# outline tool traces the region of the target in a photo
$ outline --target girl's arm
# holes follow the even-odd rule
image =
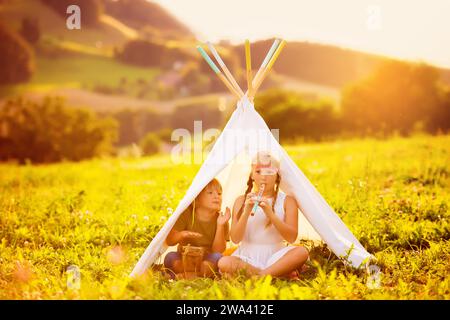
[[[230,237],[232,241],[236,244],[242,241],[246,227],[249,216],[251,212],[251,208],[255,202],[251,199],[252,195],[250,193],[245,200],[243,195],[236,199],[233,209],[232,221],[230,233]],[[242,205],[244,205],[244,207],[240,216],[241,217],[236,217]]]
[[[284,206],[285,212],[285,217],[284,221],[282,220],[273,212],[272,207],[269,202],[263,201],[261,205],[264,211],[280,234],[283,238],[290,243],[295,242],[298,234],[298,207],[295,199],[287,195]]]

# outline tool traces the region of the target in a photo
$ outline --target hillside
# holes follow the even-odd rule
[[[66,28],[64,16],[44,4],[39,0],[0,0],[0,20],[18,32],[23,18],[37,16],[41,31],[41,38],[36,48],[37,70],[29,83],[0,88],[0,98],[13,94],[24,93],[33,97],[40,97],[46,94],[63,94],[76,105],[89,105],[95,109],[117,109],[121,104],[136,107],[149,104],[171,110],[179,97],[165,98],[163,103],[157,103],[158,97],[139,96],[139,83],[151,83],[159,76],[170,72],[170,61],[176,60],[186,64],[192,63],[199,64],[200,77],[199,86],[211,93],[222,94],[228,91],[214,76],[206,63],[201,61],[195,49],[196,41],[191,31],[168,12],[157,4],[141,0],[102,0],[103,8],[96,26],[83,26],[82,30],[70,30]],[[371,54],[326,45],[304,42],[289,42],[274,67],[274,71],[264,83],[261,89],[277,86],[302,92],[312,99],[326,97],[334,101],[339,101],[340,89],[349,82],[355,81],[368,75],[375,67],[388,58]],[[246,88],[244,73],[245,66],[243,45],[233,46],[222,43],[218,46],[224,59],[242,86]],[[146,51],[132,50],[148,60],[152,60],[152,64],[133,65],[119,61],[113,57],[132,40],[145,39],[151,42],[153,48]],[[259,65],[271,45],[272,39],[252,43],[252,54],[255,68]],[[440,69],[444,81],[450,84],[450,70]],[[121,82],[126,82],[133,88],[115,92],[119,87]],[[195,99],[203,99],[204,92],[188,94]],[[163,66],[161,62],[166,57],[170,57],[169,63]]]
[[[155,33],[161,33],[161,30],[172,36],[185,37],[189,37],[193,38],[194,36],[187,26],[184,25],[166,10],[157,4],[143,0],[118,0],[114,1],[110,0],[103,0],[105,13],[113,17],[132,28],[143,31],[146,30]]]
[[[305,42],[289,42],[286,46],[273,68],[277,72],[291,77],[301,81],[305,81],[332,87],[339,88],[349,82],[355,81],[365,77],[379,65],[383,62],[391,58],[353,50],[340,48],[336,46]],[[252,43],[251,47],[253,60],[257,67],[264,58],[273,41],[272,39]],[[245,68],[245,56],[243,44],[231,48],[240,60],[241,68]],[[450,84],[450,69],[439,68],[443,81]]]

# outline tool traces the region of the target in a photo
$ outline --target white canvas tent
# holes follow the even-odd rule
[[[280,173],[281,177],[280,190],[295,198],[299,206],[298,239],[324,241],[335,254],[342,258],[354,267],[366,266],[372,256],[367,252],[321,195],[293,161],[274,137],[263,119],[255,109],[249,92],[254,94],[284,45],[282,41],[276,40],[273,45],[256,76],[249,83],[249,91],[245,95],[238,87],[231,75],[221,74],[217,67],[212,69],[223,76],[222,80],[226,83],[239,98],[237,105],[228,122],[192,182],[185,195],[171,216],[149,245],[131,273],[131,277],[139,276],[159,258],[163,257],[167,249],[165,239],[179,217],[201,191],[215,177],[221,182],[223,189],[223,210],[227,207],[232,208],[235,199],[245,192],[247,180],[251,170],[251,158],[259,151],[268,151],[280,160]],[[223,63],[212,45],[208,44],[219,65],[224,69]],[[246,43],[247,59],[247,67],[250,63],[248,43]],[[210,65],[215,63],[207,60]],[[207,59],[203,50],[202,55]]]

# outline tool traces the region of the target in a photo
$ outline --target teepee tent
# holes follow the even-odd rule
[[[250,47],[246,41],[246,51],[247,73],[249,88],[245,95],[228,70],[212,44],[208,43],[209,48],[224,72],[222,73],[202,48],[197,48],[214,71],[238,99],[237,106],[227,123],[176,209],[149,245],[131,273],[131,277],[139,276],[158,259],[163,257],[168,247],[165,241],[167,236],[179,217],[206,185],[215,177],[219,180],[223,188],[223,197],[222,210],[227,207],[232,208],[234,201],[239,195],[244,194],[248,177],[251,171],[251,159],[258,151],[268,151],[280,161],[280,173],[281,177],[280,190],[295,198],[299,207],[298,232],[298,240],[303,239],[307,240],[324,241],[334,253],[356,268],[367,265],[372,256],[368,253],[289,156],[275,138],[263,119],[255,109],[252,101],[257,89],[268,72],[284,46],[285,42],[277,39],[272,46],[254,78],[251,74]]]

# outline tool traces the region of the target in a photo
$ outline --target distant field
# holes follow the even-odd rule
[[[82,89],[91,90],[96,86],[104,86],[117,87],[123,77],[129,82],[135,82],[139,79],[146,81],[151,81],[159,73],[159,69],[137,67],[121,63],[111,58],[98,56],[86,55],[81,55],[77,58],[69,57],[51,58],[37,57],[36,65],[36,71],[29,83],[20,85],[2,87],[2,95],[9,95],[33,92],[40,92],[44,93],[63,88]]]
[[[125,78],[129,81],[134,81],[141,79],[148,81],[152,80],[159,71],[155,69],[138,67],[126,65],[109,58],[89,56],[81,56],[75,59],[71,58],[60,58],[56,59],[42,58],[37,58],[37,73],[32,79],[30,85],[59,87],[66,86],[79,88],[83,86],[91,87],[97,85],[102,85],[117,86],[121,78]]]
[[[199,166],[173,165],[169,156],[162,155],[139,159],[100,159],[75,163],[19,166],[11,164],[0,164],[0,265],[0,299],[308,299],[450,299],[450,293],[450,225],[450,135],[433,137],[421,136],[383,140],[368,139],[288,146],[286,150],[364,246],[376,257],[380,273],[375,287],[367,286],[367,273],[346,268],[326,247],[316,247],[311,254],[311,269],[297,281],[272,280],[268,277],[258,280],[249,280],[244,278],[185,281],[167,281],[157,273],[149,273],[143,279],[130,281],[126,278],[145,248],[183,196]],[[81,286],[79,290],[68,288],[66,270],[69,265],[77,265],[81,271]]]

